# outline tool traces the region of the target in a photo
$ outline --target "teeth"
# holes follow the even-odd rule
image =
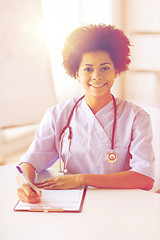
[[[106,84],[96,85],[90,84],[90,86],[94,87],[98,87],[96,88],[104,86]]]
[[[94,87],[102,87],[104,85],[91,85]]]

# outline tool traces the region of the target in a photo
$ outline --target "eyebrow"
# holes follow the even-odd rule
[[[100,66],[108,64],[110,65],[112,64],[107,62],[105,63],[100,64]]]
[[[100,65],[100,66],[107,65],[107,64],[111,65],[111,63],[106,62],[101,64]],[[82,66],[93,66],[93,64],[85,64]]]
[[[94,66],[91,64],[85,64],[82,66]]]

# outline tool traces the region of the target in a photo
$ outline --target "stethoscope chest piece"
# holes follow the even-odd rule
[[[110,163],[113,163],[117,161],[117,156],[113,151],[112,149],[111,151],[106,154],[106,161]]]

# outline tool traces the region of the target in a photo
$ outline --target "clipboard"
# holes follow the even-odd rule
[[[52,212],[71,212],[80,213],[82,210],[87,188],[85,187],[83,188],[78,189],[60,190],[47,190],[41,189],[42,193],[41,201],[38,203],[34,203],[34,204],[23,202],[19,200],[15,206],[13,210],[19,212],[43,212],[47,213]]]

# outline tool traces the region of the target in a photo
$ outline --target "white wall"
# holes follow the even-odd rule
[[[155,154],[155,165],[156,179],[155,183],[154,190],[160,188],[160,123],[160,60],[160,16],[159,12],[160,6],[160,0],[123,0],[125,4],[124,19],[125,27],[124,29],[131,41],[132,46],[131,49],[131,57],[132,63],[130,67],[130,71],[127,73],[125,78],[123,82],[123,97],[126,98],[131,99],[143,108],[150,114],[151,118],[153,133],[153,146]]]
[[[131,71],[127,75],[123,85],[124,89],[124,98],[134,99],[145,102],[149,103],[158,104],[160,103],[160,57],[160,16],[159,12],[160,6],[160,0],[125,0],[125,9],[124,13],[125,31],[129,37],[133,46],[131,48],[131,57],[132,63],[130,67]]]
[[[30,124],[31,123],[39,122],[45,111],[48,106],[53,105],[55,102],[54,90],[49,60],[49,56],[46,42],[41,30],[42,22],[41,0],[0,0],[0,76],[0,127],[4,127],[16,125]]]

